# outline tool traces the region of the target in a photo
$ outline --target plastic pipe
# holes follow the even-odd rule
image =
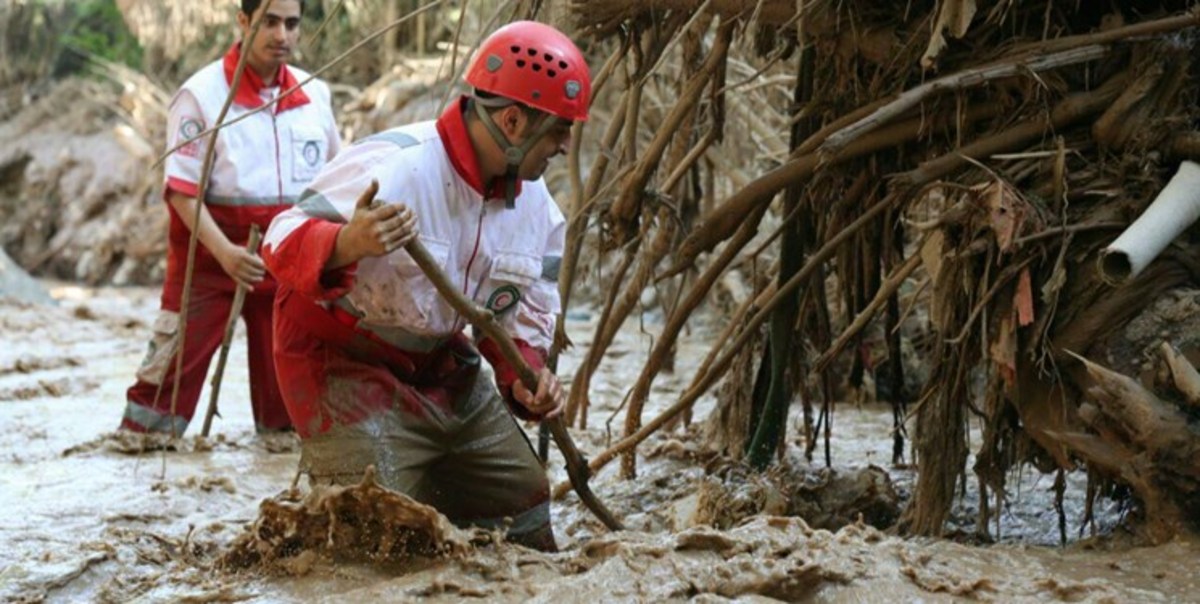
[[[1156,198],[1133,224],[1128,227],[1116,240],[1101,252],[1099,259],[1099,268],[1102,278],[1111,285],[1120,285],[1133,279],[1177,237],[1200,217],[1200,165],[1189,160],[1184,160],[1176,173]]]

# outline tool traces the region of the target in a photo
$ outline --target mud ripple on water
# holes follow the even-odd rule
[[[293,433],[249,434],[231,437],[221,432],[208,438],[198,435],[182,437],[164,433],[138,433],[125,430],[118,430],[102,434],[90,440],[70,447],[62,451],[63,457],[82,456],[112,452],[128,455],[137,455],[162,451],[184,453],[209,452],[219,450],[251,449],[271,454],[284,454],[299,452],[299,441]]]

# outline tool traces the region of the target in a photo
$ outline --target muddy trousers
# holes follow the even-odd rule
[[[549,486],[544,470],[529,443],[502,400],[495,386],[477,372],[468,377],[463,393],[449,408],[415,392],[406,398],[417,401],[420,406],[400,405],[348,425],[336,426],[327,432],[301,440],[301,466],[315,484],[353,484],[360,481],[368,464],[376,466],[378,483],[438,509],[458,526],[507,527],[508,540],[545,551],[557,550],[550,521]]]
[[[145,358],[137,374],[137,382],[127,390],[127,404],[120,428],[133,431],[183,434],[194,414],[213,355],[219,349],[234,297],[234,292],[194,285],[191,294],[185,347],[176,408],[171,413],[171,400],[175,379],[175,355],[179,345],[179,310],[164,303],[154,326],[154,332]],[[246,296],[241,315],[247,328],[250,396],[256,429],[260,432],[289,429],[291,424],[277,381],[272,355],[273,341],[272,317],[274,292],[262,294],[251,293]],[[174,292],[164,292],[163,300],[180,298]],[[224,396],[223,400],[227,406],[232,397]]]

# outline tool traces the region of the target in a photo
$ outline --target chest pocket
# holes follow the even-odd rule
[[[541,259],[535,255],[514,251],[500,251],[494,257],[493,266],[490,278],[490,288],[484,292],[487,296],[483,305],[497,315],[501,315],[514,308],[526,294],[528,288],[540,277],[542,270]]]
[[[453,310],[407,253],[402,250],[397,250],[388,255],[387,260],[399,278],[396,290],[388,293],[381,304],[392,306],[395,314],[404,318],[403,323],[416,326],[424,330],[443,331],[451,328],[451,322],[456,316]],[[419,239],[435,262],[445,269],[449,263],[450,249],[450,242],[420,235]]]
[[[292,177],[293,182],[307,182],[315,178],[325,163],[328,150],[328,142],[323,131],[315,127],[300,125],[295,125],[290,128],[291,139]]]

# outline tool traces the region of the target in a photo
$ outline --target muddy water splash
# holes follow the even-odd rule
[[[902,540],[856,524],[834,532],[816,529],[795,518],[759,517],[730,519],[726,530],[688,524],[684,513],[708,476],[690,438],[675,432],[651,440],[639,481],[619,481],[607,470],[596,478],[595,488],[634,531],[609,535],[571,498],[554,504],[553,515],[563,553],[550,555],[470,536],[471,547],[455,557],[408,556],[379,562],[343,560],[317,553],[302,576],[251,568],[237,573],[213,569],[260,515],[260,504],[286,490],[295,478],[298,456],[292,437],[263,439],[252,432],[242,339],[234,347],[214,439],[198,440],[189,436],[169,446],[108,436],[116,425],[156,307],[156,292],[143,289],[97,290],[57,287],[58,308],[0,304],[0,393],[23,393],[0,402],[0,601],[286,601],[427,600],[453,602],[482,597],[490,601],[607,601],[808,599],[832,602],[948,601],[969,598],[991,601],[1187,602],[1200,600],[1200,545],[1185,541],[1137,550],[1099,542],[1061,549],[1008,545],[979,548],[942,541]],[[604,416],[616,409],[650,337],[632,329],[620,335],[593,390],[597,429],[576,435],[581,446],[593,453],[605,445]],[[890,414],[870,407],[838,409],[834,459],[842,463],[883,465],[890,454]],[[1050,484],[1031,482],[1002,518],[1006,528],[1027,526],[1029,536],[1053,532],[1053,513],[1040,501]],[[681,344],[678,373],[656,385],[655,400],[670,402],[706,348],[695,339]],[[902,498],[909,482],[905,472],[886,466]],[[575,324],[575,335],[590,333],[590,325]],[[969,496],[960,517],[971,521]],[[556,457],[550,471],[565,477]],[[565,358],[567,373],[579,359]]]
[[[469,533],[456,528],[434,508],[382,487],[377,483],[375,467],[369,466],[360,484],[349,486],[319,486],[303,497],[296,491],[288,491],[262,502],[259,517],[243,535],[239,536],[217,562],[217,567],[234,570],[280,567],[290,574],[305,574],[319,556],[346,560],[395,561],[421,555],[427,556],[463,554],[471,542]]]

